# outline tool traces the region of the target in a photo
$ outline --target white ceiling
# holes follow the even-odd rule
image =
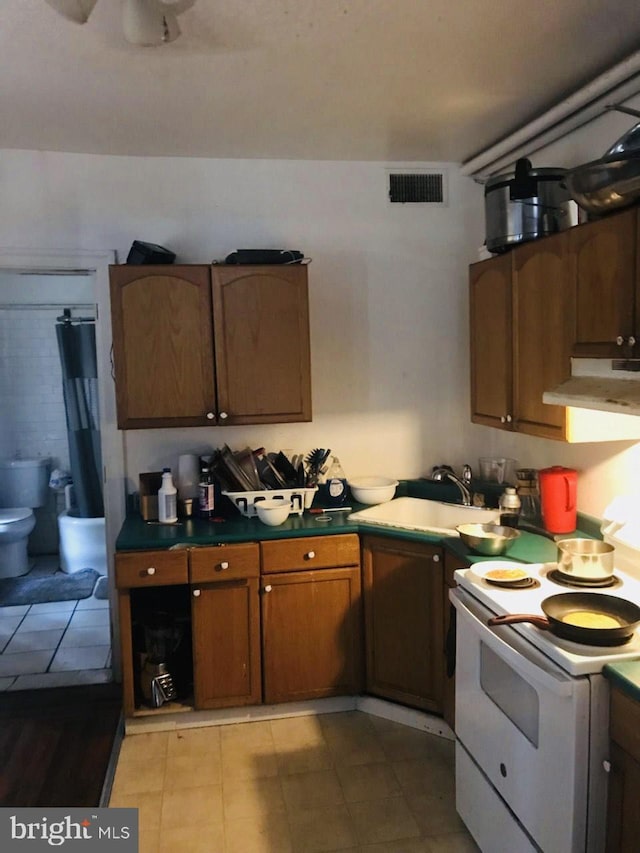
[[[634,0],[275,0],[200,0],[180,17],[181,39],[158,48],[134,47],[123,41],[120,0],[99,0],[87,25],[77,25],[62,18],[42,0],[2,0],[0,103],[0,147],[127,155],[411,161],[464,161],[557,102],[636,50],[640,42],[640,16]]]

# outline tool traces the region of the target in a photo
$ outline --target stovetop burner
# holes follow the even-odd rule
[[[485,577],[484,580],[489,584],[496,587],[511,589],[532,589],[540,586],[540,581],[533,577],[528,577],[521,580],[511,581],[495,581]]]
[[[597,580],[593,579],[589,580],[570,577],[557,569],[552,569],[547,574],[547,578],[553,582],[562,586],[571,588],[582,589],[596,588],[601,589],[619,586],[621,582],[617,576],[613,575],[609,577]]]

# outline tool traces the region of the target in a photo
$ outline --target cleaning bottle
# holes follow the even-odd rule
[[[326,474],[326,498],[328,503],[333,506],[339,506],[345,503],[347,492],[347,487],[346,478],[340,463],[338,457],[334,456],[330,467]]]
[[[198,513],[201,518],[208,519],[212,518],[215,513],[215,483],[212,471],[208,464],[203,464],[199,485],[199,498]]]
[[[158,512],[159,521],[163,523],[177,523],[177,490],[173,482],[172,474],[170,468],[164,468],[162,475],[162,483],[158,493]]]

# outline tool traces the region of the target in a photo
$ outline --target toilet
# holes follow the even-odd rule
[[[35,526],[36,519],[32,509],[46,505],[48,495],[48,480],[51,460],[46,457],[35,459],[0,459],[0,578],[10,578],[26,574],[30,568],[27,549],[28,538]]]

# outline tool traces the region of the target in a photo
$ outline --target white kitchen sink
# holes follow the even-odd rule
[[[498,509],[489,509],[458,505],[420,498],[400,497],[388,502],[376,505],[349,515],[349,519],[360,523],[433,533],[449,536],[457,536],[455,526],[466,523],[498,523],[500,514]]]

